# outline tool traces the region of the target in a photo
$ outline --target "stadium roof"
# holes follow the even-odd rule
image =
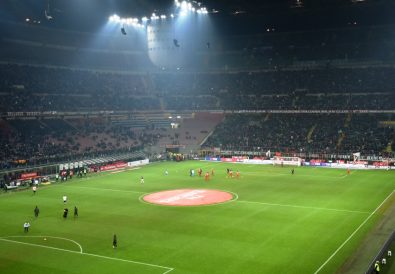
[[[206,7],[214,19],[223,20],[239,25],[241,30],[248,31],[255,31],[253,26],[261,24],[275,26],[279,30],[287,30],[288,28],[301,29],[316,27],[320,28],[333,27],[337,24],[347,24],[347,21],[356,21],[363,24],[395,24],[395,1],[389,0],[191,0],[191,2],[200,3]],[[57,28],[90,31],[94,31],[106,23],[109,16],[115,13],[123,17],[140,17],[156,13],[167,12],[174,7],[174,0],[51,0],[1,0],[0,5],[0,16],[1,20],[23,21],[28,18],[41,24]],[[233,25],[230,29],[234,30]]]

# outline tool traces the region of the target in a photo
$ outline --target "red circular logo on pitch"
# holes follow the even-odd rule
[[[164,191],[146,195],[143,199],[148,202],[156,204],[172,206],[193,206],[215,204],[222,203],[230,200],[234,197],[232,194],[227,192],[215,190],[201,189],[180,189],[176,190]]]

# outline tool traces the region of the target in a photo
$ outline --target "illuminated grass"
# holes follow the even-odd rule
[[[336,170],[312,168],[297,168],[293,177],[288,167],[281,167],[227,164],[192,161],[181,163],[170,162],[150,165],[140,169],[113,174],[107,173],[86,179],[74,179],[66,183],[40,188],[34,197],[30,190],[0,195],[0,237],[32,245],[0,240],[0,273],[214,273],[315,273],[362,223],[367,221],[355,234],[328,262],[319,273],[334,273],[354,250],[359,242],[381,215],[380,209],[368,219],[369,215],[390,195],[395,187],[392,171],[355,171],[348,177],[345,170]],[[180,188],[206,188],[230,191],[238,195],[238,201],[207,207],[170,207],[154,206],[140,202],[139,197],[145,193]],[[215,175],[208,183],[202,178],[189,176],[189,169],[200,167],[205,171],[215,168]],[[44,235],[70,239],[81,245],[84,254],[79,254],[79,247],[70,241],[55,239],[45,241],[39,237],[6,238],[10,236],[37,236]],[[241,171],[241,179],[230,179],[226,177],[226,167]],[[62,200],[64,194],[68,195],[69,218],[63,221],[62,214],[64,206]],[[23,224],[27,219],[32,223],[28,234],[23,233]],[[118,249],[112,249],[112,236],[115,232],[118,237]],[[40,209],[39,219],[34,219],[33,209],[37,204]],[[79,209],[79,217],[74,220],[72,211],[75,204]],[[145,184],[140,184],[140,176],[145,177]],[[167,168],[169,176],[163,175]]]

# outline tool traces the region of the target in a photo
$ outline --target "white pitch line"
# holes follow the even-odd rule
[[[88,187],[76,186],[71,186],[69,185],[66,187],[75,188],[91,189],[107,191],[122,192],[127,192],[139,194],[144,194],[147,192],[143,192],[128,190],[115,189],[105,188]]]
[[[258,204],[272,206],[288,207],[297,208],[309,209],[322,210],[330,211],[343,212],[354,213],[365,214],[369,214],[369,212],[363,211],[350,210],[342,209],[327,208],[317,207],[302,206],[298,205],[283,204],[271,203],[259,202],[251,201],[239,200],[236,202],[245,203]]]
[[[378,210],[391,196],[394,192],[395,190],[393,190],[384,200],[366,219],[362,222],[348,238],[340,245],[326,261],[313,273],[315,274],[319,273],[326,264],[342,249],[344,245],[348,243],[348,242],[362,227]]]
[[[331,179],[340,179],[348,176],[347,175],[347,174],[343,176],[332,176],[324,175],[308,174],[304,174],[296,173],[293,175],[290,173],[273,173],[255,172],[243,172],[243,174],[256,174],[264,176],[295,176],[291,178],[298,177],[302,177],[300,176],[307,177],[319,177]]]
[[[74,243],[79,246],[80,252],[81,253],[83,253],[83,250],[81,245],[77,242],[71,239],[61,237],[49,236],[42,236],[38,235],[40,236],[12,236],[0,237],[3,238],[48,238],[59,239],[69,241]]]
[[[175,269],[173,268],[167,267],[159,265],[147,263],[136,261],[123,259],[95,254],[88,253],[75,251],[71,250],[42,245],[23,242],[11,240],[3,238],[0,238],[0,241],[10,242],[13,243],[31,246],[39,247],[56,250],[66,252],[95,257],[111,260],[119,261],[136,264],[142,265],[159,268],[166,269],[166,270],[167,271],[162,274],[170,273],[169,272]]]

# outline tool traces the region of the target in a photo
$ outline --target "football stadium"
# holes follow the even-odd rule
[[[0,274],[37,273],[246,274],[348,274],[395,273],[395,102],[395,2],[391,0],[208,0],[204,1],[160,0],[2,0],[0,7]]]

